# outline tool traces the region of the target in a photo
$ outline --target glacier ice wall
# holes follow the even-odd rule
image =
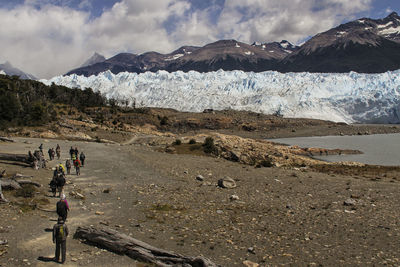
[[[103,72],[96,76],[85,77],[76,75],[64,76],[58,76],[48,80],[40,80],[49,85],[53,83],[73,88],[75,87],[83,89],[89,87],[104,94],[108,98],[114,98],[120,100],[136,101],[146,106],[171,108],[183,111],[190,111],[199,112],[205,109],[226,109],[247,110],[269,114],[279,114],[285,117],[311,118],[350,123],[356,122],[365,123],[400,123],[400,70],[378,74],[360,74],[353,72],[342,74],[310,73],[288,73],[284,74],[272,71],[258,73],[238,71],[221,71],[202,73],[191,71],[186,73],[181,71],[170,73],[164,71],[148,72],[140,74],[124,72],[115,75],[109,71]]]

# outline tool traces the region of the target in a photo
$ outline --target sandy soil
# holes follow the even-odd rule
[[[81,176],[69,175],[66,190],[71,209],[67,222],[71,233],[69,237],[66,266],[145,266],[125,256],[118,255],[83,243],[71,237],[78,225],[109,226],[155,246],[190,256],[204,255],[222,266],[243,266],[243,261],[248,260],[264,266],[290,265],[301,266],[314,265],[335,266],[400,265],[400,219],[400,196],[398,171],[392,171],[389,178],[384,169],[374,177],[360,173],[340,174],[278,168],[257,168],[217,158],[163,153],[145,145],[125,145],[55,140],[17,138],[17,143],[0,143],[0,152],[21,153],[35,149],[43,142],[46,151],[49,147],[55,147],[58,142],[61,146],[63,159],[67,159],[69,146],[76,146],[87,154],[87,165],[82,169]],[[27,212],[15,203],[23,201],[10,191],[4,191],[6,197],[11,200],[11,204],[0,204],[0,240],[8,239],[8,246],[0,246],[0,266],[58,266],[53,262],[39,261],[38,257],[53,257],[54,247],[51,241],[51,232],[45,231],[54,225],[57,213],[37,209]],[[47,185],[51,177],[52,170],[35,171],[30,168],[0,162],[0,169],[6,169],[9,174],[16,172],[34,176],[34,180],[44,185],[35,198],[47,198],[51,203],[39,206],[46,210],[54,210],[57,199],[50,196]],[[233,178],[238,186],[233,189],[223,189],[216,186],[218,179],[227,176]],[[85,196],[84,200],[75,199],[68,194],[74,191],[81,191]],[[348,206],[343,203],[349,199],[355,204]],[[203,175],[204,181],[197,181],[196,175]],[[50,167],[58,164],[57,160],[49,163]],[[230,200],[232,195],[238,196],[239,200]],[[104,189],[110,189],[110,193],[103,193]],[[97,210],[104,215],[96,215]]]

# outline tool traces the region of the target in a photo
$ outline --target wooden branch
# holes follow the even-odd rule
[[[9,138],[5,137],[0,137],[0,141],[9,142],[15,142],[15,141]]]
[[[33,185],[37,187],[41,187],[42,185],[36,182],[29,180],[16,180],[12,179],[15,181],[21,186],[24,185],[29,184]]]
[[[73,238],[79,238],[89,243],[97,245],[117,253],[126,255],[132,258],[146,262],[153,263],[160,267],[181,266],[206,267],[217,267],[217,265],[208,259],[201,257],[187,257],[179,254],[154,247],[148,244],[109,228],[78,227]]]
[[[32,162],[32,158],[25,154],[16,154],[0,153],[0,160],[13,161],[21,162],[29,164],[33,163]]]
[[[7,180],[2,179],[0,180],[0,184],[2,188],[3,189],[16,190],[21,189],[21,187],[19,183],[14,180],[10,179],[5,179]]]

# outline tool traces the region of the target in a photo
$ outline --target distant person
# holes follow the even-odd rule
[[[42,154],[43,154],[43,144],[40,144],[39,149]]]
[[[71,145],[71,147],[69,151],[71,159],[73,159],[73,155],[75,155],[75,151]]]
[[[77,147],[75,147],[74,152],[77,159],[79,156],[79,152]]]
[[[86,158],[85,154],[82,152],[81,151],[80,158],[80,159],[82,167],[84,167],[85,158]]]
[[[69,159],[66,160],[66,167],[68,176],[70,174],[71,166],[72,168],[71,160]]]
[[[56,181],[57,189],[59,193],[60,198],[61,197],[63,190],[63,188],[66,182],[65,177],[65,175],[64,174],[59,172],[57,176]]]
[[[76,175],[78,176],[80,175],[80,171],[81,163],[79,159],[76,159],[74,162],[74,166],[76,171]]]
[[[61,150],[59,145],[58,143],[56,149],[56,154],[59,161],[61,154]]]
[[[56,205],[56,209],[58,216],[62,218],[65,223],[66,220],[68,215],[69,209],[69,205],[66,199],[66,198],[65,194],[62,194],[59,201],[58,201]]]
[[[51,148],[51,160],[54,160],[55,158],[55,152],[54,148]]]
[[[69,234],[67,225],[66,225],[64,220],[60,217],[59,216],[57,224],[54,225],[53,229],[53,233],[52,237],[53,241],[56,245],[55,254],[55,258],[53,259],[57,262],[60,262],[60,251],[61,253],[61,263],[64,263],[66,259],[66,242],[68,234]]]
[[[56,167],[55,170],[54,170],[52,179],[49,184],[50,187],[53,194],[53,197],[57,196],[56,195],[57,186],[58,170]]]
[[[48,153],[50,161],[52,160],[52,150],[50,147],[48,150]]]

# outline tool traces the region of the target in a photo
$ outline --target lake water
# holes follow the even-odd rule
[[[291,145],[297,145],[301,147],[317,147],[331,149],[339,148],[342,149],[352,149],[361,151],[365,154],[349,155],[343,155],[321,156],[315,157],[315,158],[333,162],[342,161],[354,161],[368,164],[394,166],[400,166],[400,133],[394,134],[369,135],[357,136],[336,136],[314,137],[282,138],[284,139],[271,139],[271,141]]]

